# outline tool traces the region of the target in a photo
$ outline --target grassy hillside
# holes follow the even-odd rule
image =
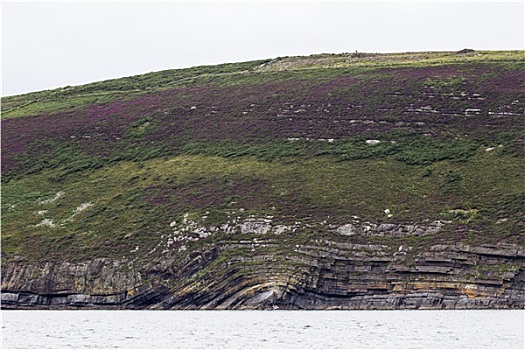
[[[350,54],[295,57],[165,71],[84,85],[2,98],[2,259],[75,261],[95,257],[124,257],[149,258],[163,253],[155,249],[162,237],[173,232],[173,223],[191,219],[208,226],[219,225],[233,217],[268,217],[284,225],[299,221],[312,224],[315,229],[293,233],[293,239],[306,242],[315,237],[334,234],[328,229],[319,229],[319,224],[340,225],[357,220],[376,223],[429,223],[439,220],[445,224],[439,236],[402,238],[370,237],[368,241],[397,244],[404,239],[414,246],[449,242],[484,243],[506,242],[524,244],[523,209],[525,205],[523,137],[525,62],[523,51],[467,52],[454,53]],[[202,239],[187,243],[189,251],[198,249]],[[349,241],[362,241],[368,238],[351,236],[339,238]],[[208,238],[220,241],[221,235]]]

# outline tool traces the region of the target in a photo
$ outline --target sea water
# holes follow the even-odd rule
[[[136,349],[213,348],[300,348],[322,348],[326,349],[347,348],[353,349],[366,348],[430,348],[434,349],[481,348],[524,349],[524,320],[525,314],[523,310],[389,311],[75,311],[13,311],[3,310],[2,314],[2,349],[26,348],[51,349],[63,349],[82,348],[89,349],[112,348]]]

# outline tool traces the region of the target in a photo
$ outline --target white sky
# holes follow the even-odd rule
[[[57,2],[53,3],[2,1],[2,96],[79,84],[167,69],[297,55],[309,55],[314,53],[427,51],[459,50],[464,48],[498,50],[524,49],[524,1],[504,2],[425,2],[421,1],[403,2],[390,1],[384,2],[181,2]]]

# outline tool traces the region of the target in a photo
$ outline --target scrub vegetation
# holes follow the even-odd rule
[[[523,133],[525,70],[523,51],[469,51],[390,54],[331,54],[284,58],[158,72],[89,84],[2,98],[2,260],[79,260],[96,257],[124,257],[153,251],[162,236],[171,232],[170,223],[185,217],[196,218],[208,225],[220,225],[232,211],[241,216],[270,217],[282,225],[299,221],[313,224],[325,221],[340,226],[358,217],[361,221],[399,224],[445,222],[439,236],[402,238],[413,245],[463,242],[473,244],[505,242],[523,244],[523,210],[525,206]],[[306,242],[334,233],[328,230],[298,232],[286,239]],[[360,237],[340,236],[339,240],[399,245],[392,237]],[[201,241],[189,242],[191,249],[197,249]]]

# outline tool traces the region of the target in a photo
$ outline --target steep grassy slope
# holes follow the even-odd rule
[[[149,285],[180,291],[188,286],[205,294],[198,286],[220,283],[212,277],[229,266],[246,268],[262,262],[252,256],[296,256],[296,246],[323,246],[322,241],[377,247],[390,252],[406,250],[403,262],[410,269],[424,253],[438,246],[455,245],[474,247],[502,245],[523,251],[525,190],[523,184],[523,126],[525,67],[523,52],[467,52],[463,53],[439,53],[316,55],[167,71],[2,99],[2,262],[8,266],[77,263],[100,259],[120,262],[118,271],[135,271],[150,263],[170,261],[163,271],[128,283],[128,289]],[[470,277],[463,273],[461,283],[485,277],[503,281],[523,275],[523,258],[505,255],[505,261],[477,259],[486,264]],[[275,282],[290,279],[289,264],[282,260],[264,268],[280,276]],[[14,291],[21,288],[12,279],[3,286]],[[250,290],[246,271],[238,276]],[[261,236],[269,242],[260,246]],[[198,256],[200,264],[190,264]]]

